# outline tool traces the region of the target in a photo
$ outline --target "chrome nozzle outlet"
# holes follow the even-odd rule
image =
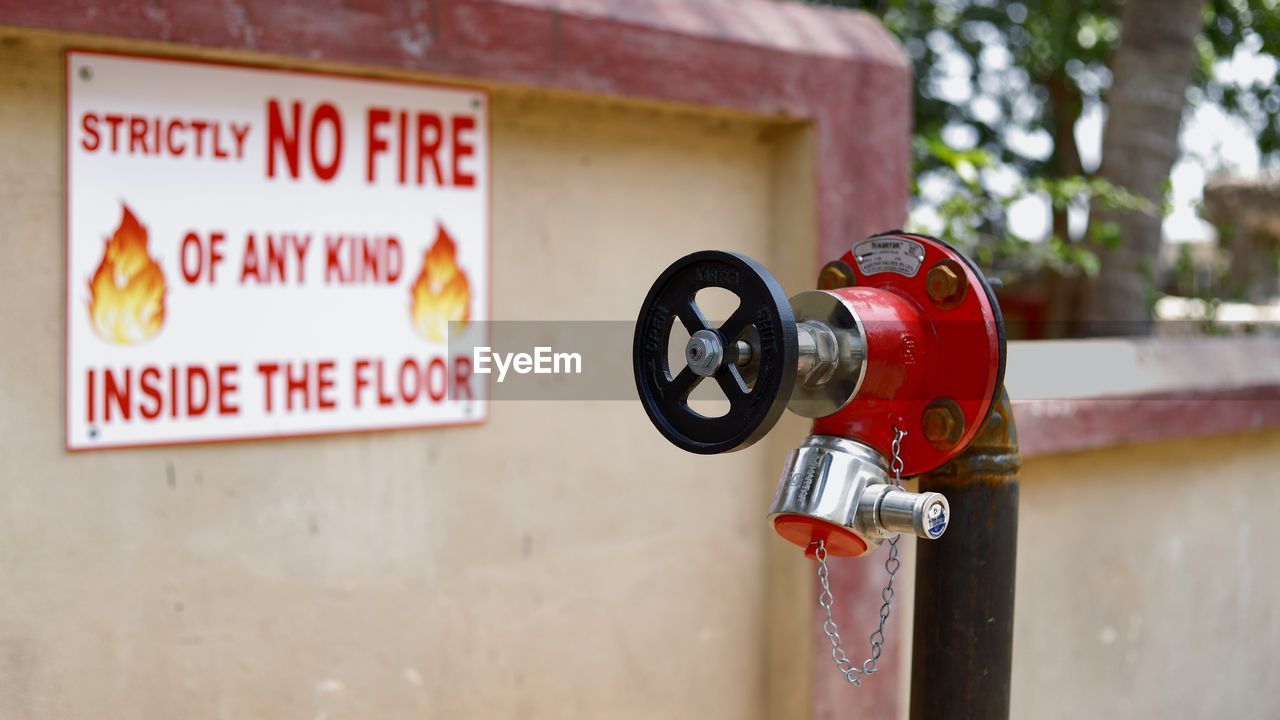
[[[937,493],[916,493],[900,489],[891,483],[885,458],[874,449],[857,441],[827,435],[812,435],[788,457],[770,513],[770,518],[775,520],[780,516],[796,516],[836,526],[857,536],[867,546],[864,554],[873,551],[882,541],[899,533],[910,533],[925,539],[938,539],[945,531],[951,514],[945,497]]]

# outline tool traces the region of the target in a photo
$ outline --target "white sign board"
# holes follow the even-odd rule
[[[67,54],[67,447],[77,449],[260,438],[483,422],[487,383],[472,377],[470,356],[449,351],[448,333],[479,333],[490,312],[489,102],[484,90],[75,51]]]

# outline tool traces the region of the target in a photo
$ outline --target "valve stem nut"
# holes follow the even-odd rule
[[[708,377],[712,375],[720,368],[724,361],[724,348],[719,336],[713,331],[704,329],[694,333],[687,343],[685,349],[685,357],[687,365],[699,376]]]

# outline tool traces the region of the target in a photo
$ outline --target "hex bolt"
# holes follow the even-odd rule
[[[948,309],[958,306],[965,296],[967,289],[967,283],[965,279],[963,269],[954,261],[947,259],[937,262],[928,272],[926,278],[926,289],[929,296],[938,306],[944,309]]]
[[[931,408],[926,410],[922,421],[925,437],[932,442],[939,442],[950,436],[954,422],[950,414],[944,408]]]
[[[840,260],[836,260],[826,264],[820,272],[818,280],[818,289],[827,290],[853,286],[856,282],[853,270],[848,264]]]
[[[923,432],[926,439],[937,448],[944,449],[954,447],[964,433],[965,425],[963,415],[958,406],[954,401],[947,399],[933,401],[925,411],[922,417]]]

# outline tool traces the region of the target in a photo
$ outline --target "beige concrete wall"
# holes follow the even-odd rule
[[[62,51],[66,38],[0,30],[0,472],[0,720],[150,718],[725,718],[806,717],[813,673],[834,671],[810,660],[811,566],[769,532],[762,518],[783,453],[805,432],[803,419],[785,418],[768,442],[743,453],[706,458],[679,453],[654,433],[636,403],[497,403],[483,428],[69,455],[62,450],[63,250]],[[1280,675],[1279,532],[1268,517],[1279,499],[1280,434],[1269,433],[1030,459],[1023,475],[1013,716],[1019,718],[1140,717],[1276,717],[1280,709],[1273,683]],[[704,246],[742,250],[769,262],[793,291],[810,279],[813,242],[811,140],[806,129],[681,108],[610,103],[496,87],[494,97],[494,317],[631,320],[650,280],[673,257]],[[77,37],[79,46],[132,47]],[[909,581],[898,596],[910,607]]]
[[[212,446],[67,454],[62,448],[64,282],[62,37],[0,30],[0,398],[0,719],[209,718],[752,718],[764,716],[771,661],[805,679],[807,633],[765,636],[769,615],[791,619],[808,607],[807,581],[768,591],[770,534],[763,516],[787,440],[714,459],[681,454],[654,432],[637,403],[496,403],[486,427]],[[803,132],[774,130],[759,121],[669,108],[611,104],[495,88],[493,120],[493,314],[496,319],[632,319],[652,277],[674,257],[704,247],[736,249],[767,259],[782,243],[812,258],[811,214],[784,211],[793,203],[811,203],[806,184],[781,187],[774,169],[803,174],[809,148]],[[802,716],[809,686],[772,693],[778,715]],[[137,47],[78,38],[79,46]],[[787,571],[808,569],[793,555]]]
[[[1091,718],[1280,718],[1280,525],[1274,518],[1280,499],[1280,431],[1244,435],[1159,443],[1027,461],[1022,474],[1012,717],[1045,720]]]

